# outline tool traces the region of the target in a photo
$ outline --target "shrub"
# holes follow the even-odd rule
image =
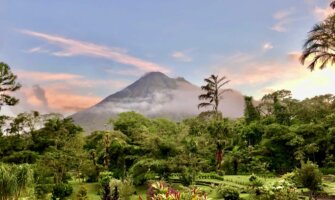
[[[39,184],[35,186],[34,192],[36,199],[38,199],[43,200],[47,198],[47,194],[51,192],[52,192],[53,189],[51,184]]]
[[[134,186],[131,180],[127,179],[126,180],[122,182],[120,189],[119,188],[120,196],[125,200],[129,200],[132,194],[134,194],[135,190]]]
[[[182,193],[174,189],[162,181],[158,181],[151,184],[149,184],[149,187],[147,191],[147,199],[154,200],[191,200],[189,199],[196,200],[206,200],[207,198],[207,194],[201,191],[196,188],[193,189],[188,192],[184,192]],[[139,200],[142,200],[141,196],[139,196]]]
[[[290,172],[288,173],[287,173],[281,176],[282,179],[291,183],[294,183],[295,182],[294,178],[295,180],[295,173],[294,172]]]
[[[259,199],[266,200],[296,200],[298,199],[298,195],[297,188],[291,183],[288,181],[283,180],[279,181],[270,186],[263,187],[261,196],[259,196]]]
[[[317,165],[312,163],[313,162],[308,161],[307,163],[303,163],[300,169],[296,169],[295,172],[296,176],[295,177],[296,182],[300,185],[309,189],[310,191],[310,199],[311,199],[315,192],[319,190],[321,190],[322,182],[322,174],[319,170]]]
[[[114,188],[114,194],[115,192],[115,188],[117,188],[120,197],[125,200],[129,200],[132,194],[133,195],[135,191],[134,185],[130,179],[125,179],[127,180],[121,181],[116,179],[112,179],[114,180],[111,180],[110,185],[111,188]]]
[[[88,200],[87,191],[87,189],[83,186],[81,186],[78,191],[76,197],[77,200]]]
[[[221,186],[218,186],[217,190],[217,194],[219,198],[224,198],[226,200],[238,200],[240,199],[239,195],[239,191],[237,189],[227,186],[219,185]]]
[[[100,186],[107,185],[105,184],[110,184],[110,183],[112,179],[113,175],[112,173],[107,171],[108,172],[101,172],[99,175],[99,182]]]
[[[52,195],[52,199],[55,200],[57,199],[62,200],[71,195],[73,191],[72,185],[68,184],[60,183],[62,184],[58,184],[53,187]]]
[[[181,174],[180,173],[180,178],[181,182],[184,186],[188,186],[193,184],[195,180],[196,176],[196,175],[195,171],[188,168],[185,168]]]
[[[261,193],[261,188],[264,184],[256,175],[252,174],[249,178],[249,185],[253,191],[254,191],[256,195],[260,195]]]

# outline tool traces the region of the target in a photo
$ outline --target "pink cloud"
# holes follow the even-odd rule
[[[291,61],[293,60],[288,59],[285,61],[279,62],[275,60],[266,61],[262,61],[257,58],[250,55],[241,54],[237,54],[230,57],[235,58],[233,59],[227,58],[227,60],[221,64],[217,65],[216,68],[219,74],[227,76],[231,80],[230,84],[233,86],[260,84],[293,77],[300,73],[301,68],[303,68],[297,60]],[[239,66],[238,70],[235,66]]]
[[[318,94],[335,93],[334,85],[335,83],[335,70],[332,65],[323,70],[318,70],[311,72],[304,66],[302,66],[299,60],[301,53],[297,51],[292,51],[286,55],[286,59],[276,60],[270,60],[264,61],[255,56],[244,54],[237,54],[227,58],[216,66],[216,74],[225,75],[230,80],[229,87],[243,88],[245,94],[252,95],[257,99],[261,98],[265,94],[267,94],[276,90],[284,89],[291,90],[294,98],[301,99],[314,96]],[[253,90],[254,87],[258,88],[257,91]],[[250,88],[248,90],[244,88]]]
[[[119,63],[129,65],[135,67],[140,70],[148,72],[149,71],[160,71],[167,74],[170,70],[167,68],[158,64],[148,61],[137,58],[126,54],[123,50],[118,49],[120,48],[115,48],[99,45],[93,43],[71,39],[60,36],[47,34],[28,30],[20,30],[24,34],[39,38],[57,46],[61,48],[61,50],[57,52],[50,52],[52,55],[57,56],[65,57],[66,56],[79,56],[81,55],[94,57],[98,57],[112,60]],[[39,50],[34,49],[35,52]]]
[[[14,73],[18,74],[19,80],[23,85],[23,87],[19,92],[18,96],[21,100],[16,109],[19,112],[30,110],[38,110],[42,112],[56,112],[64,114],[68,114],[91,106],[99,102],[102,98],[102,97],[94,95],[94,92],[103,89],[111,93],[118,89],[125,87],[128,83],[128,81],[118,80],[91,80],[81,75],[65,73],[55,73],[31,71],[25,71],[21,70]],[[92,92],[87,93],[88,90]]]
[[[22,71],[17,71],[16,73],[19,79],[31,80],[46,81],[60,81],[78,79],[83,77],[81,75],[65,73],[52,73],[46,72],[28,71],[24,71],[20,70]]]
[[[46,108],[44,103],[41,99],[37,97],[35,92],[34,92],[32,87],[26,87],[22,88],[20,92],[22,97],[20,98],[25,100],[24,101],[25,110],[36,110],[48,112],[52,111],[53,112],[57,112],[61,113],[66,114],[72,113],[89,107],[94,105],[99,102],[102,98],[97,96],[91,95],[85,95],[77,94],[72,91],[66,91],[61,89],[57,87],[48,86],[43,88],[48,107]]]
[[[296,62],[300,62],[300,58],[302,54],[301,52],[295,51],[291,51],[293,52],[289,52],[288,55],[288,60],[291,61]]]
[[[319,20],[323,20],[335,12],[334,11],[329,5],[327,7],[323,8],[317,6],[313,9],[313,13],[315,17]]]

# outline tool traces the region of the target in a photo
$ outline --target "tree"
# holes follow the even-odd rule
[[[312,59],[308,66],[309,70],[314,70],[317,66],[321,69],[323,69],[329,64],[334,64],[335,62],[335,15],[331,15],[321,23],[315,25],[309,33],[306,41],[303,47],[303,52],[300,58],[301,64],[305,64],[308,59]],[[331,5],[335,5],[334,1]]]
[[[226,77],[224,76],[220,78],[218,75],[212,75],[208,78],[203,79],[206,83],[206,85],[202,86],[201,85],[201,89],[206,92],[198,97],[200,101],[205,101],[198,104],[198,109],[204,107],[212,107],[216,115],[217,118],[218,114],[218,109],[220,101],[221,98],[222,100],[222,95],[226,92],[231,91],[231,89],[222,89],[223,86],[230,82],[230,80],[226,80]]]
[[[0,110],[3,105],[13,106],[17,104],[19,100],[17,98],[13,97],[8,94],[9,92],[13,92],[19,89],[21,86],[20,84],[16,82],[17,76],[12,73],[9,66],[6,63],[0,62]]]
[[[216,168],[219,169],[221,168],[224,155],[224,148],[227,141],[226,139],[229,133],[228,125],[228,121],[227,120],[221,121],[217,120],[213,120],[209,125],[208,127],[208,131],[216,141],[216,151],[215,156],[216,164]]]
[[[249,124],[253,121],[261,119],[260,118],[260,114],[258,110],[257,110],[253,104],[253,98],[248,96],[245,96],[244,98],[245,100],[245,104],[244,115],[246,123]]]

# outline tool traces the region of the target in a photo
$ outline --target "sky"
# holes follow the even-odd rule
[[[13,112],[21,112],[31,110],[38,110],[42,112],[55,112],[70,114],[98,103],[105,97],[125,87],[146,73],[153,71],[161,71],[171,77],[183,77],[198,86],[203,85],[203,79],[211,74],[225,76],[230,80],[229,87],[258,99],[265,94],[280,89],[291,90],[294,98],[302,99],[328,93],[335,93],[335,68],[331,67],[311,72],[299,63],[298,59],[308,32],[314,24],[320,22],[333,12],[329,7],[329,0],[245,0],[241,1],[223,0],[144,0],[140,1],[128,0],[100,0],[96,1],[84,0],[60,0],[56,1],[36,0],[27,1],[11,0],[0,0],[0,61],[7,63],[18,77],[23,86],[16,94],[20,99],[20,105],[15,107]]]

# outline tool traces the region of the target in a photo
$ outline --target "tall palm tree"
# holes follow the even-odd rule
[[[231,91],[231,89],[222,89],[223,86],[230,82],[230,80],[226,80],[226,76],[220,77],[217,75],[212,75],[208,78],[205,78],[204,80],[206,84],[207,85],[201,86],[201,89],[206,92],[198,97],[200,101],[205,101],[198,104],[198,109],[204,107],[212,107],[212,108],[216,115],[218,114],[218,110],[219,104],[223,94],[228,91]]]
[[[313,70],[317,67],[323,69],[329,64],[335,64],[335,15],[331,15],[327,19],[320,23],[315,25],[309,33],[308,37],[303,47],[303,52],[300,58],[301,64],[305,64],[308,59],[312,59],[308,66],[309,70]]]

